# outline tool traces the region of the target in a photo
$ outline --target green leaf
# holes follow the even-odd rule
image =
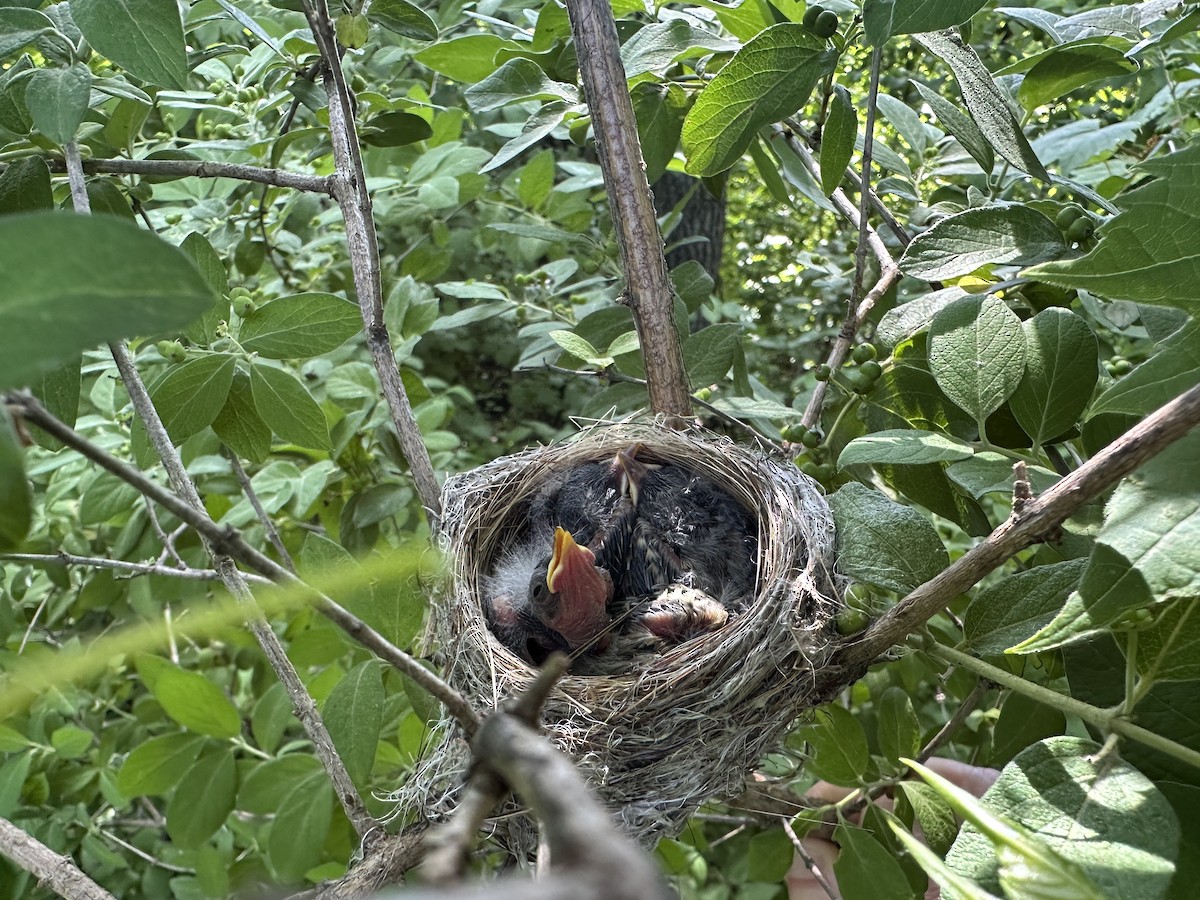
[[[1021,380],[1025,365],[1025,341],[1020,320],[1003,302],[990,296],[969,296],[950,304],[934,316],[929,331],[930,369],[942,391],[980,425],[1013,394]]]
[[[893,36],[904,34],[937,31],[965,23],[985,4],[985,0],[926,0],[922,2],[906,2],[902,0],[865,0],[863,7],[863,25],[866,38],[871,45],[880,46]]]
[[[854,786],[863,782],[870,764],[870,752],[865,732],[861,723],[845,708],[835,703],[824,706],[817,710],[814,724],[804,726],[796,732],[797,736],[811,745],[812,757],[806,764],[806,771],[832,783],[847,786]]]
[[[23,752],[18,755],[11,757],[0,766],[0,817],[10,817],[20,804],[21,791],[25,781],[28,776],[32,759],[32,752]]]
[[[950,465],[946,471],[948,477],[971,496],[978,499],[989,493],[1000,493],[1011,495],[1014,487],[1013,460],[1001,454],[990,451],[975,453],[974,458]],[[1039,466],[1027,466],[1027,474],[1036,494],[1041,494],[1062,479],[1057,473]]]
[[[156,409],[172,441],[178,444],[212,424],[226,402],[234,375],[236,358],[230,354],[212,353],[171,367],[164,377],[155,383],[150,393]]]
[[[943,857],[951,846],[958,833],[958,823],[952,810],[929,785],[916,781],[901,781],[897,786],[898,791],[912,808],[926,840],[930,848]]]
[[[26,92],[26,102],[36,130],[57,144],[64,145],[73,139],[87,111],[91,92],[92,76],[90,70],[80,62],[65,68],[38,68],[29,80]]]
[[[979,165],[983,172],[991,173],[994,166],[994,152],[991,145],[972,119],[931,88],[920,82],[914,81],[913,85],[932,110],[938,121],[949,134],[953,136],[966,151]]]
[[[270,452],[272,431],[258,412],[254,403],[251,383],[249,375],[236,371],[224,405],[212,423],[213,430],[226,446],[240,457],[253,462],[263,462]]]
[[[466,84],[473,84],[481,81],[496,71],[495,57],[501,49],[520,50],[521,45],[492,34],[471,34],[434,44],[414,54],[412,59],[454,81]]]
[[[879,699],[878,712],[877,737],[880,749],[889,761],[897,762],[901,757],[913,757],[920,750],[921,730],[910,697],[904,689],[894,685],[887,688]]]
[[[266,839],[266,856],[272,870],[285,882],[299,881],[312,866],[315,859],[320,859],[329,834],[333,809],[333,794],[324,772],[319,771],[293,783],[293,788],[280,805]]]
[[[0,175],[0,215],[47,210],[55,208],[49,170],[42,157],[28,157],[11,161]]]
[[[1024,749],[1041,740],[1062,735],[1067,727],[1066,716],[1061,710],[1013,691],[1006,697],[993,730],[992,746],[986,760],[990,765],[1001,766],[1006,764]]]
[[[366,13],[368,19],[404,37],[425,41],[437,40],[438,30],[433,20],[422,10],[406,0],[373,0]]]
[[[792,114],[804,105],[819,79],[831,70],[838,55],[828,42],[817,38],[801,24],[785,23],[768,28],[749,41],[700,93],[684,122],[682,137],[689,173],[698,176],[716,175],[734,165],[753,140],[758,129]]]
[[[203,736],[178,733],[152,738],[134,748],[126,758],[117,775],[117,786],[123,795],[129,798],[145,795],[166,795],[181,779],[207,742]]]
[[[566,101],[555,101],[547,104],[530,116],[523,127],[522,133],[505,144],[480,171],[481,175],[500,167],[518,156],[528,148],[536,145],[553,132],[565,119],[567,114],[572,108],[572,104]],[[489,226],[498,230],[517,233],[517,229],[546,232],[559,230],[543,226],[502,223],[496,223]],[[563,234],[580,241],[586,240],[582,235]]]
[[[566,352],[586,362],[590,362],[602,359],[608,359],[607,365],[613,360],[604,356],[586,340],[573,332],[562,330],[548,331],[548,336],[552,339]]]
[[[639,348],[639,339],[636,330],[631,330],[618,335],[610,344],[606,352],[606,356],[613,357],[626,353],[637,351]]]
[[[688,104],[688,97],[680,86],[646,81],[635,85],[631,91],[631,99],[638,126],[638,134],[646,167],[646,177],[649,184],[654,184],[665,171],[677,149]]]
[[[393,147],[404,146],[426,140],[432,136],[433,132],[429,123],[422,117],[412,113],[393,111],[374,116],[364,124],[360,132],[363,142],[375,147]]]
[[[971,601],[964,615],[964,639],[976,655],[990,655],[1002,653],[1033,635],[1052,620],[1079,582],[1085,567],[1085,560],[1072,560],[1038,567],[1011,575],[981,591]]]
[[[305,359],[333,351],[362,330],[362,319],[357,306],[335,295],[324,293],[302,293],[273,300],[254,311],[241,325],[239,342],[245,350],[273,359]]]
[[[259,364],[251,367],[251,383],[254,405],[264,422],[282,439],[308,448],[326,450],[331,449],[327,420],[320,407],[300,381],[292,374],[272,366]]]
[[[29,483],[25,475],[23,451],[19,445],[8,414],[3,412],[0,416],[0,550],[7,551],[19,546],[25,539],[30,526],[32,501]]]
[[[835,85],[830,101],[820,146],[820,171],[822,192],[827,196],[832,195],[843,179],[852,157],[857,137],[857,117],[848,92],[842,85]]]
[[[223,747],[202,758],[184,775],[167,805],[166,814],[166,827],[173,843],[184,850],[196,850],[221,828],[234,807],[237,785],[237,768],[233,748]]]
[[[694,25],[683,19],[673,19],[644,26],[634,33],[620,49],[627,79],[631,79],[647,73],[664,74],[673,63],[682,59],[717,53],[738,51],[741,44]]]
[[[92,217],[53,212],[42,212],[0,217],[0,271],[5,272],[5,289],[0,298],[0,387],[17,387],[76,358],[80,351],[109,340],[185,326],[211,304],[214,298],[200,275],[181,252],[133,224],[110,217]],[[54,259],[54,266],[45,265],[46,259]]]
[[[842,849],[837,856],[834,867],[840,893],[847,900],[911,900],[913,892],[895,854],[891,852],[867,830],[841,822],[834,833],[834,839]]]
[[[1200,609],[1194,599],[1173,602],[1157,617],[1152,626],[1139,630],[1136,656],[1139,675],[1154,681],[1200,681]]]
[[[1124,49],[1091,40],[1050,48],[1026,73],[1017,92],[1018,99],[1024,108],[1031,111],[1042,105],[1064,101],[1067,94],[1077,88],[1099,81],[1127,75],[1140,69],[1137,61],[1127,56]]]
[[[951,462],[970,458],[974,452],[970,444],[949,436],[927,431],[908,429],[891,429],[872,433],[853,440],[842,450],[837,462],[839,469],[858,464],[885,465],[918,465],[937,462]]]
[[[288,727],[293,722],[292,707],[282,683],[277,682],[265,690],[252,709],[250,722],[251,732],[258,747],[269,753],[273,753],[278,747]],[[239,797],[239,806],[247,785],[243,784],[243,790]],[[274,812],[274,805],[268,810],[261,812]],[[284,757],[285,761],[294,757]],[[314,757],[311,762],[317,762]]]
[[[127,514],[136,507],[140,496],[136,489],[115,475],[103,470],[87,488],[80,499],[78,516],[81,523],[92,525],[104,523],[120,515]]]
[[[950,279],[969,274],[987,265],[1008,264],[1027,264],[1057,257],[1067,252],[1061,231],[1049,218],[1025,205],[974,208],[945,218],[912,240],[899,262],[905,274],[931,281]]]
[[[845,484],[829,498],[837,526],[839,570],[855,580],[902,593],[907,593],[942,571],[949,562],[946,550],[929,520],[914,509],[895,503],[880,493],[858,483]]]
[[[1107,413],[1122,413],[1145,414],[1172,400],[1200,382],[1200,322],[1191,322],[1162,342],[1154,356],[1136,367],[1102,392],[1088,413],[1088,419]]]
[[[333,689],[323,707],[323,718],[340,757],[344,761],[348,774],[357,785],[365,784],[373,765],[382,727],[384,693],[379,661],[369,660],[358,665],[344,676]]]
[[[200,673],[181,669],[168,664],[148,686],[167,714],[176,722],[195,733],[223,739],[231,738],[240,733],[241,723],[237,709],[220,688]]]
[[[521,168],[518,174],[518,195],[522,203],[531,209],[535,209],[545,202],[554,185],[556,163],[553,151],[547,149],[534,155],[532,159]]]
[[[222,321],[228,321],[230,313],[230,303],[228,298],[229,286],[224,263],[204,236],[193,231],[180,243],[180,248],[190,259],[210,289],[218,298],[213,306],[187,328],[186,335],[192,342],[201,345],[208,345],[219,337],[218,327]]]
[[[188,70],[182,24],[177,5],[159,0],[71,0],[70,8],[73,19],[91,46],[137,78],[167,88],[184,89]]]
[[[1148,779],[1118,757],[1098,753],[1100,746],[1078,738],[1058,737],[1035,744],[1016,756],[981,800],[984,807],[1007,822],[1023,826],[1037,843],[1047,849],[1065,863],[1058,874],[1034,864],[1028,871],[1030,877],[1042,877],[1042,890],[1050,890],[1058,880],[1071,881],[1070,869],[1079,871],[1099,889],[1096,897],[1162,897],[1171,879],[1179,836],[1177,820],[1168,803]],[[1003,881],[1001,859],[976,825],[966,824],[945,862],[957,872],[999,895]],[[1032,896],[1018,886],[1015,893],[1005,892],[1004,896]],[[1067,892],[1053,895],[1082,897],[1088,894]]]
[[[1118,198],[1119,214],[1098,228],[1099,241],[1086,256],[1073,259],[1045,262],[1026,270],[1023,275],[1063,287],[1084,289],[1105,297],[1173,306],[1200,317],[1200,296],[1192,289],[1200,280],[1200,247],[1191,239],[1196,229],[1196,211],[1200,206],[1200,145],[1191,145],[1177,152],[1144,164],[1140,167],[1155,178]]]
[[[33,43],[43,34],[55,30],[53,22],[45,15],[33,9],[25,9],[12,6],[0,7],[0,60]]]
[[[689,336],[683,346],[684,361],[689,381],[693,388],[702,387],[721,381],[728,372],[739,346],[743,326],[733,323],[719,323],[709,326]]]
[[[1046,444],[1075,426],[1093,394],[1099,373],[1098,341],[1083,319],[1068,309],[1050,307],[1022,324],[1026,347],[1026,364],[1024,374],[1011,399],[1010,405],[1015,418],[1037,446]]]
[[[746,849],[746,870],[748,879],[755,882],[764,882],[770,884],[778,884],[784,880],[793,861],[794,852],[790,839],[781,828],[766,830],[751,837]]]
[[[947,63],[955,75],[968,110],[976,123],[998,153],[1016,167],[1045,183],[1050,183],[1050,177],[1022,132],[1020,124],[1003,91],[995,84],[990,73],[971,47],[954,32],[928,32],[915,35],[915,40]]]
[[[466,90],[465,95],[473,111],[478,113],[490,111],[512,103],[534,100],[552,101],[561,100],[571,104],[579,103],[578,91],[574,86],[552,80],[535,62],[518,56],[508,61],[493,73]]]

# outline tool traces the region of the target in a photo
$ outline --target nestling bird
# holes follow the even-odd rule
[[[635,509],[624,575],[618,584],[618,592],[633,597],[650,595],[670,584],[683,584],[715,600],[731,611],[739,611],[747,605],[755,587],[757,563],[757,526],[743,506],[711,480],[675,464],[649,465],[628,454],[619,456]]]
[[[602,650],[607,644],[605,632],[610,620],[607,607],[613,596],[613,583],[606,570],[597,565],[594,552],[577,543],[569,531],[558,526],[550,539],[542,530],[506,554],[483,584],[485,614],[492,631],[503,644],[530,663],[541,664],[552,651],[571,652],[590,646]]]

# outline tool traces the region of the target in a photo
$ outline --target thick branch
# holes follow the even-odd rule
[[[1024,548],[1043,539],[1077,510],[1106,491],[1122,478],[1200,424],[1200,386],[1196,386],[1158,410],[1047,491],[1001,525],[983,541],[934,578],[917,588],[871,625],[859,637],[836,652],[833,665],[854,668],[867,663],[906,638],[953,599]]]
[[[610,6],[605,0],[566,0],[579,62],[581,77],[589,107],[618,246],[626,279],[626,299],[633,313],[645,363],[651,408],[670,417],[687,417],[692,411],[679,334],[675,331],[673,290],[668,272],[637,133],[637,125],[629,95]]]
[[[439,484],[400,376],[384,321],[379,254],[372,207],[355,126],[350,92],[345,80],[326,0],[311,0],[306,4],[308,19],[324,63],[324,82],[329,98],[330,129],[336,170],[333,192],[343,215],[357,298],[374,364],[402,450],[407,460],[418,493],[435,529],[441,514]]]
[[[20,868],[35,875],[41,885],[70,900],[114,900],[113,896],[97,884],[76,866],[72,858],[56,853],[7,820],[0,817],[0,853]]]

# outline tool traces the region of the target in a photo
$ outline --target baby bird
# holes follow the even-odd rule
[[[594,552],[577,543],[569,531],[557,526],[551,540],[542,531],[503,556],[492,574],[483,580],[484,612],[492,632],[507,647],[527,662],[539,666],[552,651],[572,652],[585,648],[604,649],[607,645],[606,630],[610,621],[608,606],[613,596],[613,584],[608,572],[597,564]],[[545,550],[548,541],[553,542],[550,551]]]

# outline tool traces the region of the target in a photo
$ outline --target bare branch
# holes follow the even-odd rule
[[[506,785],[491,771],[477,768],[471,775],[458,807],[451,818],[443,825],[428,832],[423,847],[425,854],[420,870],[423,880],[434,885],[445,886],[461,880],[468,861],[471,849],[485,821],[495,807],[509,793]]]
[[[244,495],[253,508],[258,519],[264,527],[267,537],[288,570],[295,573],[296,569],[294,562],[284,545],[276,525],[264,508],[252,484],[250,479],[236,454],[226,447],[226,455],[237,478]]]
[[[185,580],[207,581],[220,580],[222,574],[212,569],[182,568],[160,564],[139,563],[98,557],[86,557],[60,551],[56,554],[36,554],[20,553],[0,554],[0,559],[41,564],[60,564],[65,566],[72,565],[126,572],[131,576],[150,575],[163,576]],[[262,584],[272,584],[268,579],[255,575],[246,575],[247,578]]]
[[[675,329],[673,312],[674,294],[664,257],[663,240],[659,231],[638,138],[637,125],[618,48],[616,31],[609,3],[604,0],[566,0],[577,52],[581,77],[592,118],[598,151],[626,283],[625,298],[633,314],[645,363],[651,408],[656,412],[679,418],[690,415],[691,404],[680,339]]]
[[[109,174],[215,178],[227,178],[329,195],[333,193],[333,176],[316,176],[240,164],[195,160],[113,159],[82,160],[80,166],[85,174]],[[45,161],[50,171],[59,173],[69,172],[68,160],[45,156]],[[4,172],[5,166],[0,166],[0,172]]]
[[[0,853],[20,868],[35,875],[40,883],[68,900],[116,900],[111,895],[80,870],[71,858],[56,853],[7,820],[0,817]]]
[[[1038,542],[1080,508],[1112,487],[1122,478],[1200,424],[1200,386],[1196,386],[1159,409],[1040,496],[1028,503],[1023,513],[1004,522],[983,541],[935,577],[913,591],[835,654],[830,674],[841,666],[860,667],[908,636],[953,599],[1024,548]]]
[[[305,4],[306,14],[324,64],[324,84],[329,97],[329,120],[336,174],[333,178],[333,194],[342,212],[359,308],[363,318],[372,358],[402,450],[408,462],[417,491],[434,527],[441,514],[439,484],[400,376],[384,321],[379,254],[372,207],[355,126],[350,90],[346,83],[326,0],[309,0]]]

